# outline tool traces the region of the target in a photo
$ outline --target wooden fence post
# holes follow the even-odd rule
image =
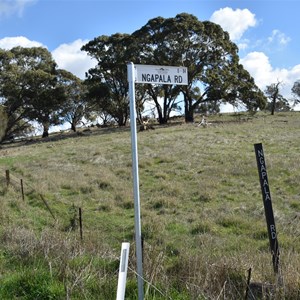
[[[6,180],[7,188],[10,184],[10,174],[9,170],[6,170]]]
[[[25,201],[24,190],[23,183],[23,179],[20,179],[21,188],[22,200]]]
[[[82,220],[82,210],[83,209],[79,208],[79,220],[80,232],[80,236],[81,242],[83,239],[83,235]]]
[[[252,270],[250,267],[248,271],[247,283],[245,296],[245,300],[248,300],[248,295],[250,286],[251,278],[251,274]]]

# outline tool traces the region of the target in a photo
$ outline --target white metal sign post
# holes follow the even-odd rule
[[[132,169],[133,177],[134,199],[135,223],[136,254],[137,262],[137,270],[138,292],[138,300],[144,300],[143,281],[142,254],[141,224],[140,221],[140,205],[139,186],[138,163],[137,138],[136,118],[135,95],[135,82],[134,67],[133,63],[127,64],[128,79],[129,85],[130,107],[131,142],[132,144]]]
[[[135,83],[154,84],[165,84],[188,85],[187,67],[162,66],[146,65],[134,65],[132,62],[127,64],[127,71],[129,86],[130,108],[131,139],[132,149],[132,169],[133,177],[134,199],[135,221],[136,256],[137,260],[137,270],[138,292],[138,300],[144,300],[143,281],[142,252],[142,238],[141,233],[140,210],[139,180],[138,167],[137,133],[136,120],[135,90]]]

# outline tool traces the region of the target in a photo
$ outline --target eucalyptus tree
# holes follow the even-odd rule
[[[29,119],[42,125],[43,129],[42,137],[48,137],[50,126],[63,124],[63,105],[66,100],[66,93],[65,88],[58,75],[57,70],[54,74],[46,72],[42,70],[32,70],[27,73],[28,78],[27,82],[30,87],[24,92],[25,97],[26,115]]]
[[[129,115],[129,108],[128,87],[126,62],[130,61],[132,57],[131,46],[131,37],[127,34],[118,34],[120,33],[109,36],[102,35],[84,45],[81,50],[85,51],[92,57],[97,60],[97,65],[89,70],[86,75],[87,77],[87,85],[94,90],[99,89],[103,92],[105,89],[106,97],[98,97],[100,107],[113,117],[120,126],[126,125]]]
[[[0,97],[2,105],[4,105],[7,118],[5,134],[2,139],[7,139],[13,135],[19,135],[26,130],[32,129],[32,120],[42,125],[43,129],[42,137],[47,137],[49,134],[49,128],[53,125],[59,125],[66,121],[71,123],[74,128],[79,123],[85,112],[83,92],[83,86],[81,80],[71,73],[57,68],[57,65],[53,59],[51,54],[46,48],[38,47],[28,48],[16,47],[9,50],[0,50]]]
[[[87,93],[86,95],[87,101],[89,108],[89,115],[88,120],[94,121],[98,118],[102,118],[103,125],[106,125],[108,121],[116,119],[114,118],[116,109],[115,110],[116,105],[110,97],[110,91],[108,85],[102,82],[98,79],[98,75],[95,71],[95,75],[92,75],[92,70],[89,70],[90,76],[84,81],[84,85],[86,88]]]
[[[87,89],[82,80],[73,74],[65,70],[58,69],[58,82],[62,85],[65,90],[65,101],[61,105],[60,109],[63,121],[69,123],[72,131],[76,132],[76,128],[80,123],[84,123],[83,120],[84,116],[87,120],[90,115],[90,105],[87,100]]]
[[[287,99],[286,100],[280,92],[280,85],[283,83],[278,81],[277,83],[273,83],[265,87],[265,93],[266,97],[270,100],[266,108],[271,111],[271,115],[274,115],[275,111],[288,111],[291,109]]]
[[[135,53],[138,53],[134,60],[135,63],[138,63],[152,65],[182,65],[182,59],[181,52],[175,51],[174,42],[176,45],[176,37],[172,39],[173,32],[168,24],[169,19],[165,19],[161,17],[149,20],[147,24],[132,34],[133,40],[133,46],[136,48]],[[151,85],[147,85],[148,94],[152,99],[155,105],[159,123],[167,123],[168,120],[172,111],[177,107],[177,99],[180,93],[180,89],[178,86],[166,85]]]
[[[32,127],[30,121],[35,120],[40,121],[40,116],[45,114],[44,108],[51,106],[52,101],[56,101],[53,97],[58,92],[55,88],[55,75],[56,65],[50,53],[47,49],[40,47],[26,48],[16,47],[9,50],[0,50],[0,92],[1,102],[4,106],[8,117],[6,127],[5,133],[2,139],[7,139],[14,135],[19,135]]]
[[[292,93],[295,98],[294,99],[294,104],[293,104],[294,106],[298,104],[300,104],[300,80],[296,80],[298,81],[294,82],[292,89]]]
[[[20,135],[25,129],[30,127],[28,123],[23,121],[24,119],[24,111],[22,99],[22,93],[25,88],[23,81],[23,73],[18,70],[22,67],[18,65],[15,53],[0,48],[0,103],[2,107],[2,112],[1,129],[2,133],[0,137],[0,142],[9,139],[15,135]]]
[[[188,123],[193,121],[195,109],[202,103],[210,101],[229,102],[233,104],[239,101],[244,102],[246,106],[254,110],[265,106],[266,99],[263,94],[255,84],[253,79],[250,75],[239,62],[238,51],[238,47],[231,41],[228,33],[224,31],[219,25],[208,21],[201,22],[193,15],[182,13],[173,18],[164,19],[160,17],[149,20],[147,24],[132,34],[137,39],[140,53],[136,60],[139,63],[149,64],[186,66],[188,69],[189,84],[180,88],[174,86],[166,91],[161,87],[156,87],[161,93],[165,95],[163,106],[169,108],[166,104],[167,99],[171,99],[171,95],[173,96],[182,92],[184,96],[185,118]],[[157,108],[159,114],[161,108],[158,101]]]
[[[225,91],[222,98],[221,97],[222,101],[232,104],[234,106],[240,104],[244,105],[249,112],[255,112],[259,109],[263,109],[266,107],[267,99],[262,90],[259,89],[255,83],[254,79],[250,75],[248,71],[244,69],[242,65],[237,62],[230,70],[226,75],[227,79],[225,83]]]

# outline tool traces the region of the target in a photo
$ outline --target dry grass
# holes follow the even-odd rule
[[[276,296],[282,299],[296,299],[300,294],[299,227],[300,190],[299,185],[300,115],[296,112],[272,116],[262,113],[250,118],[244,115],[227,115],[211,117],[212,125],[205,128],[199,127],[195,124],[177,124],[173,126],[157,126],[155,130],[138,133],[142,229],[145,241],[144,260],[146,299],[244,299],[246,287],[247,271],[252,267],[252,281],[274,283],[275,279],[273,274],[253,144],[262,142],[264,147],[281,254],[281,264],[284,284]],[[0,226],[1,240],[0,255],[3,259],[0,265],[0,282],[6,282],[14,273],[13,268],[27,268],[27,259],[52,278],[57,299],[69,297],[73,299],[99,299],[99,291],[104,295],[102,299],[115,299],[119,249],[122,241],[130,241],[132,246],[127,294],[128,299],[136,299],[134,241],[134,218],[131,170],[131,154],[130,131],[126,129],[96,129],[79,136],[52,136],[48,140],[4,145],[0,151],[0,210]],[[83,209],[84,239],[81,243],[79,238],[77,212],[78,207]],[[4,169],[9,169],[15,181],[10,188],[5,188]],[[20,199],[19,178],[24,179],[25,203]],[[55,221],[39,197],[41,193],[55,215]],[[21,247],[26,253],[19,253]]]

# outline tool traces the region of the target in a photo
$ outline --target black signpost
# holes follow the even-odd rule
[[[265,161],[262,144],[258,143],[259,144],[254,144],[255,151],[261,188],[263,200],[266,219],[267,225],[271,251],[272,255],[272,259],[274,271],[277,274],[279,270],[279,248],[273,212],[271,197],[268,179]]]

